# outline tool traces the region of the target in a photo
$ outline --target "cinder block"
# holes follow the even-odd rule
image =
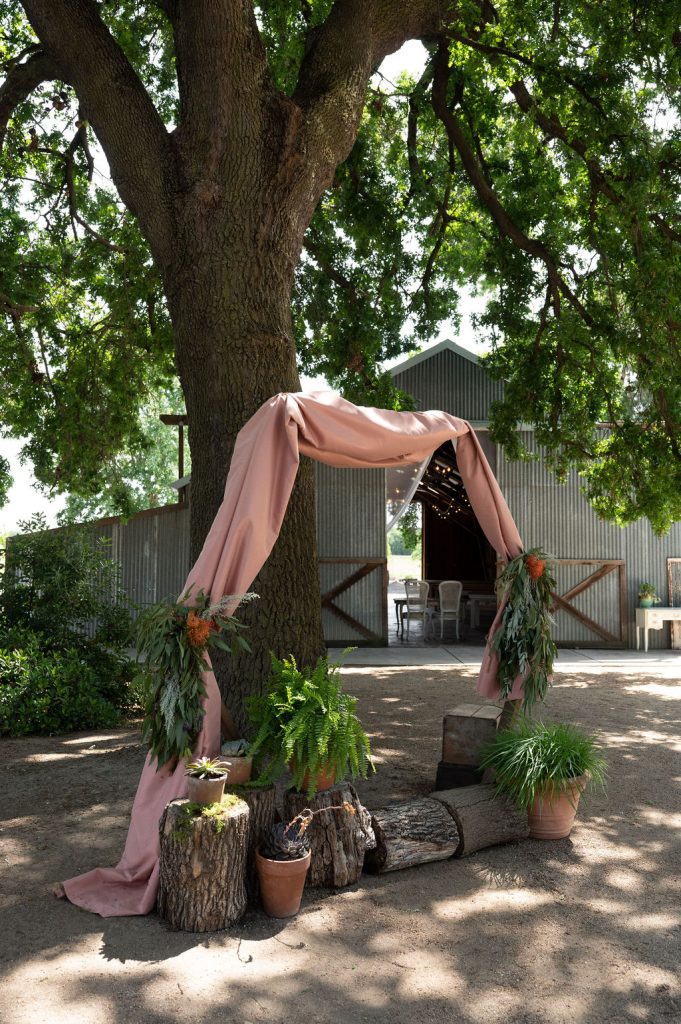
[[[440,761],[437,768],[435,787],[436,791],[452,789],[480,784],[483,779],[483,772],[474,766],[454,764]]]
[[[466,703],[446,712],[443,719],[443,738],[442,761],[449,764],[475,766],[479,765],[479,751],[482,745],[494,735],[502,714],[502,708],[493,704],[479,704]]]

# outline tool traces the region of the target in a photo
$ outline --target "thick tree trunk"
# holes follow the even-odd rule
[[[285,252],[265,259],[260,251],[244,252],[243,234],[257,234],[257,227],[242,227],[239,237],[200,235],[194,241],[195,258],[176,270],[168,288],[176,338],[178,367],[186,399],[192,460],[191,512],[191,555],[196,558],[221,502],[236,435],[261,404],[280,391],[299,391],[290,309],[292,261]],[[311,461],[303,459],[278,541],[266,565],[251,586],[260,599],[237,613],[247,625],[251,653],[215,659],[216,671],[225,701],[244,735],[248,730],[243,701],[252,693],[262,691],[270,674],[270,650],[281,656],[293,653],[302,665],[312,663],[324,651],[316,545],[314,477]]]

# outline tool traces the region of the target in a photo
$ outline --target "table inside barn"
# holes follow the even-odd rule
[[[463,610],[467,605],[469,612],[471,629],[479,629],[480,609],[485,608],[496,609],[497,603],[494,593],[488,592],[469,591],[464,589],[461,596],[463,619]],[[396,624],[396,633],[403,639],[404,633],[404,611],[407,601],[406,597],[394,597]],[[426,580],[430,588],[427,603],[435,612],[439,612],[439,600],[438,587],[442,580]]]

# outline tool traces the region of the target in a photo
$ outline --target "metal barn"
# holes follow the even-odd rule
[[[490,379],[473,354],[450,341],[444,341],[392,369],[396,384],[415,398],[417,409],[441,409],[468,420],[476,431],[510,507],[526,547],[541,546],[555,557],[557,565],[556,641],[569,646],[634,647],[637,595],[640,582],[652,582],[665,603],[681,605],[681,523],[676,524],[665,539],[656,538],[646,521],[622,529],[599,520],[583,496],[576,473],[562,485],[546,470],[541,457],[535,462],[507,462],[501,448],[490,442],[488,432],[489,407],[504,386]],[[329,645],[387,644],[390,630],[385,526],[386,471],[337,469],[316,463],[318,548],[324,630]],[[423,510],[423,577],[429,579],[461,579],[474,589],[492,592],[497,560],[478,527],[457,480],[454,450],[449,444],[435,454],[415,495]],[[124,586],[134,601],[146,605],[180,590],[189,570],[189,511],[187,503],[146,511],[124,524],[117,519],[100,520],[95,527],[97,535],[111,538],[112,556],[121,560]],[[650,647],[670,646],[670,626],[650,632]],[[681,631],[675,624],[672,644],[681,647]],[[532,432],[525,439],[532,448]]]

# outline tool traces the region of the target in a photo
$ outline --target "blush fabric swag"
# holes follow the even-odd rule
[[[448,440],[456,441],[457,463],[473,510],[490,544],[502,559],[514,558],[522,552],[522,542],[502,494],[473,429],[466,421],[440,411],[405,413],[358,407],[330,393],[281,393],[264,404],[244,426],[237,438],[222,503],[184,589],[204,590],[215,601],[226,595],[246,592],[267,559],[278,537],[302,454],[336,467],[373,468],[420,463]],[[184,765],[156,770],[156,763],[147,757],[132,809],[130,826],[123,855],[116,868],[98,868],[63,883],[68,900],[103,917],[146,914],[155,906],[158,881],[158,822],[168,801],[187,795]],[[220,693],[212,671],[206,674],[205,715],[195,754],[212,755],[220,748]],[[476,689],[480,695],[493,698],[499,696],[496,655],[486,647]],[[522,679],[517,680],[510,697],[522,697]],[[491,633],[497,628],[503,609],[499,609]]]

